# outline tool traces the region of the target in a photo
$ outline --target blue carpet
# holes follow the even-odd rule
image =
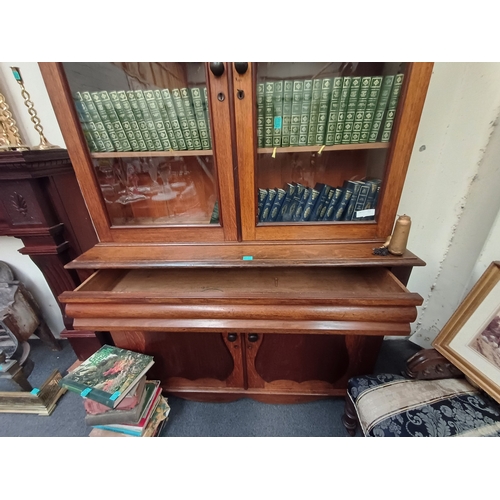
[[[343,410],[343,398],[333,398],[300,404],[286,405],[277,405],[260,403],[249,399],[243,399],[229,403],[201,403],[184,400],[176,397],[169,397],[168,401],[171,408],[169,420],[163,430],[162,437],[220,437],[224,436],[237,437],[266,437],[271,436],[294,437],[345,437],[347,434],[340,420]],[[15,436],[56,436],[73,437],[87,436],[92,429],[84,424],[85,411],[80,396],[74,393],[67,392],[60,400],[51,417],[33,415],[15,414],[0,414],[0,437]],[[30,355],[36,365],[28,380],[35,387],[40,386],[56,367],[63,375],[77,358],[67,341],[62,341],[63,351],[53,352],[37,340],[31,340],[30,344],[32,349]],[[406,359],[421,348],[407,340],[399,340],[384,341],[375,370],[376,373],[386,372],[399,373],[403,370]],[[0,380],[0,391],[18,390],[10,381]]]

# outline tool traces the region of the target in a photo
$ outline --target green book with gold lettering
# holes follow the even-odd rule
[[[380,94],[374,116],[368,139],[369,143],[377,142],[382,123],[390,96],[395,77],[395,75],[386,75],[383,79]]]
[[[283,84],[283,116],[282,131],[281,142],[283,147],[290,147],[290,131],[292,110],[293,92],[293,80],[285,80]]]
[[[106,131],[110,140],[114,147],[114,151],[121,152],[123,151],[122,143],[118,137],[110,118],[106,112],[100,96],[99,92],[95,91],[90,93],[92,100],[99,115]]]
[[[348,100],[346,109],[343,133],[342,134],[342,144],[349,144],[351,143],[355,114],[360,91],[361,85],[361,77],[352,77]]]
[[[273,147],[274,118],[274,108],[273,104],[274,92],[274,82],[265,82],[264,89],[264,147]]]
[[[144,90],[143,93],[144,98],[149,109],[149,112],[159,139],[162,145],[164,150],[168,151],[172,149],[172,146],[169,139],[166,127],[162,118],[158,104],[153,90]]]
[[[166,133],[161,139],[157,129],[157,116],[153,119],[151,112],[142,90],[136,90],[134,91],[137,101],[137,103],[145,121],[152,140],[157,151],[161,151],[167,149],[169,151],[170,147],[167,148],[165,141]]]
[[[167,133],[171,146],[172,150],[179,150],[179,146],[177,142],[171,122],[167,111],[166,106],[163,100],[161,92],[159,89],[154,89],[154,94],[155,100]]]
[[[342,144],[342,136],[344,129],[346,111],[349,95],[352,77],[347,76],[343,77],[342,86],[340,97],[337,119],[337,122],[334,140],[334,144]]]
[[[330,105],[330,101],[332,96],[332,92],[333,82],[332,78],[322,78],[322,83],[319,106],[317,127],[316,130],[315,145],[321,145],[325,144],[325,139]]]
[[[82,102],[84,102],[90,115],[91,119],[95,126],[97,132],[105,147],[105,151],[110,152],[116,151],[114,145],[108,133],[100,115],[94,102],[90,92],[86,91],[81,92]]]
[[[342,77],[334,77],[332,85],[332,92],[329,109],[326,132],[325,137],[325,145],[329,146],[334,144],[337,121],[339,109],[341,90],[342,92]]]
[[[202,97],[204,109],[208,130],[208,137],[210,149],[212,148],[211,130],[211,126],[209,109],[208,102],[207,89],[205,86],[203,89]]]
[[[148,148],[140,130],[136,117],[133,111],[125,91],[117,91],[116,95],[119,100],[121,108],[126,120],[129,124],[134,134],[134,137],[137,142],[140,151],[147,151]],[[110,92],[110,98],[113,93],[115,92]]]
[[[290,130],[290,146],[299,146],[299,136],[301,120],[301,113],[303,97],[304,85],[304,81],[300,80],[296,80],[293,82],[292,105],[292,110]]]
[[[264,148],[264,83],[258,83],[256,96],[257,102],[257,148]]]
[[[188,88],[181,88],[180,90],[183,103],[188,124],[189,129],[191,133],[191,137],[193,142],[193,146],[195,150],[201,150],[202,148],[201,142],[199,134],[198,129],[196,118],[190,92]]]
[[[273,104],[273,147],[281,147],[282,126],[283,114],[283,81],[274,81]]]
[[[112,104],[129,142],[131,146],[133,151],[141,151],[141,148],[138,142],[131,124],[124,110],[117,91],[108,91],[109,98]]]
[[[202,149],[206,150],[210,149],[209,135],[208,128],[204,111],[202,96],[202,92],[200,88],[195,87],[190,89],[192,102],[199,133]]]
[[[107,91],[100,91],[99,94],[102,104],[111,123],[118,139],[120,142],[123,151],[132,151],[131,145],[128,139],[122,124],[118,116],[111,100]]]
[[[361,81],[358,100],[356,108],[351,139],[351,143],[359,143],[365,114],[367,107],[369,93],[371,81],[372,77],[368,76],[366,77],[361,77]]]
[[[173,133],[176,141],[180,150],[187,150],[187,146],[184,137],[177,114],[172,98],[171,93],[169,89],[161,89],[160,92],[171,124]]]
[[[317,129],[319,112],[320,107],[322,80],[320,79],[313,79],[312,91],[311,108],[309,122],[307,141],[307,145],[315,145]]]
[[[301,109],[301,117],[299,133],[299,146],[303,146],[307,145],[308,134],[309,130],[309,122],[310,118],[313,84],[313,80],[304,80],[303,87],[304,88]]]
[[[93,122],[89,112],[80,92],[76,92],[73,96],[75,107],[82,126],[82,130],[84,134],[91,151],[100,152],[105,152],[106,150],[104,143],[101,139]]]
[[[382,129],[381,142],[389,142],[395,118],[398,103],[404,78],[404,74],[396,74],[395,77],[394,82],[388,104],[384,124]]]
[[[154,142],[153,141],[145,119],[141,110],[138,103],[135,92],[136,91],[130,90],[126,91],[127,99],[130,105],[132,111],[136,119],[139,129],[147,148],[147,151],[155,151],[157,150]]]
[[[368,141],[370,130],[373,122],[382,84],[383,76],[374,76],[371,80],[368,96],[366,108],[363,119],[359,143],[367,143]]]
[[[188,121],[184,107],[180,90],[176,88],[172,90],[171,95],[172,95],[172,99],[182,132],[188,150],[193,150],[195,149]]]

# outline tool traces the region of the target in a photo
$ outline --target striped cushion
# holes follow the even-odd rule
[[[472,386],[465,379],[419,380],[411,380],[395,375],[382,374],[378,375],[351,378],[348,385],[348,394],[355,406],[364,436],[397,436],[401,437],[418,436],[500,436],[500,405],[485,394]]]

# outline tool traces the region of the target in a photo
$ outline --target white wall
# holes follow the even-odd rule
[[[497,160],[499,156],[500,138],[496,128],[500,107],[500,63],[437,63],[433,73],[418,132],[398,213],[406,213],[413,218],[408,248],[428,263],[425,268],[415,268],[408,285],[411,290],[421,293],[425,300],[413,329],[412,340],[425,347],[429,346],[464,297],[471,275],[500,208],[500,198],[497,193],[500,182]]]
[[[424,267],[414,269],[407,288],[424,296],[424,303],[413,326],[412,340],[423,346],[428,346],[491,260],[500,259],[500,222],[499,218],[500,198],[497,194],[500,181],[496,162],[500,152],[500,132],[495,130],[500,108],[500,63],[436,63],[425,104],[398,212],[411,215],[412,223],[408,247],[428,264]],[[23,123],[21,133],[32,146],[39,142],[21,98],[18,86],[11,74],[9,66],[19,66],[42,122],[47,139],[54,144],[65,146],[36,63],[0,63],[0,84],[17,120]],[[51,307],[51,322],[55,322],[60,315]],[[5,252],[4,240],[0,238],[0,260]],[[44,288],[38,280],[34,286]]]

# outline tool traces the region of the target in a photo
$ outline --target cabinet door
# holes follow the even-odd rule
[[[217,78],[209,71],[207,63],[105,63],[40,63],[40,67],[66,143],[80,186],[101,242],[164,242],[237,240],[237,234],[229,112],[227,71]]]
[[[242,334],[232,333],[198,333],[155,331],[112,331],[111,335],[116,346],[154,356],[155,363],[148,373],[149,378],[161,380],[162,386],[168,392],[190,399],[199,399],[222,400],[227,397],[228,393],[241,392],[244,388],[244,374],[242,355]]]
[[[432,69],[432,63],[251,63],[246,70],[234,70],[235,107],[242,234],[243,240],[326,240],[385,239],[392,229]]]
[[[248,378],[248,392],[255,398],[270,402],[298,402],[319,397],[344,395],[347,387],[347,382],[351,377],[372,372],[383,340],[383,336],[362,335],[352,335],[280,334],[265,333],[267,334],[245,334],[246,369]]]

